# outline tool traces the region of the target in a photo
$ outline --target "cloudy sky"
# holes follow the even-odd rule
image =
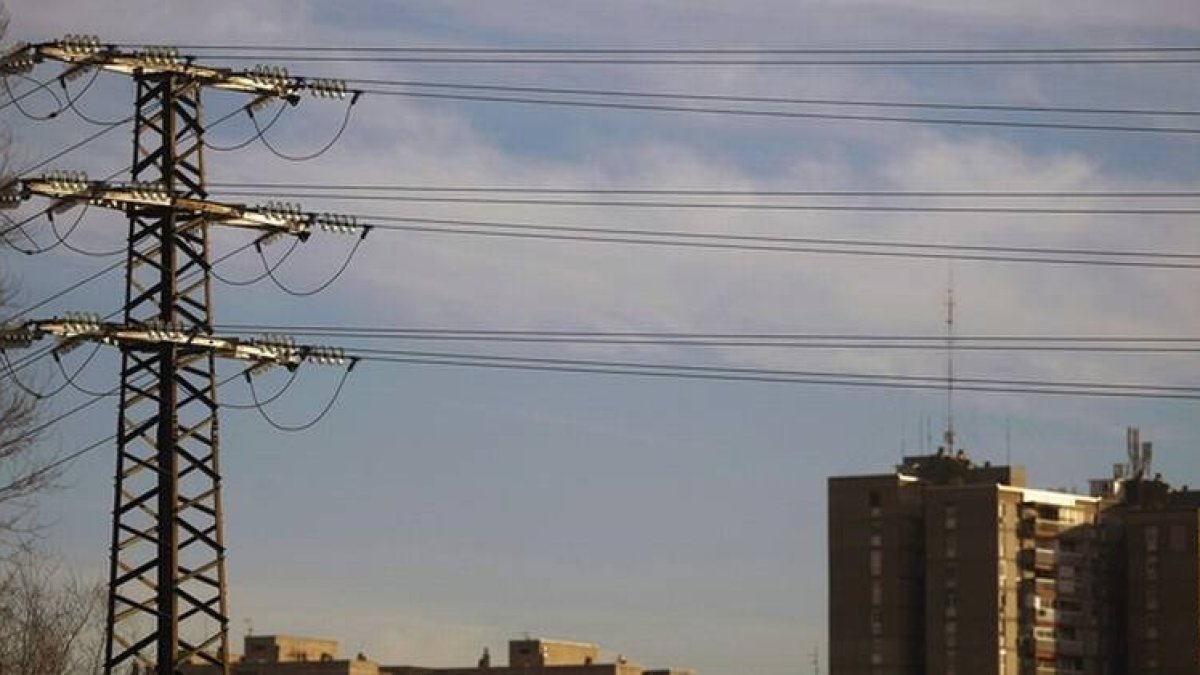
[[[826,639],[825,478],[834,474],[883,471],[945,426],[945,396],[934,391],[363,363],[323,422],[303,434],[276,433],[255,411],[229,410],[222,421],[232,603],[236,630],[328,635],[383,662],[471,664],[480,650],[524,633],[593,641],[646,664],[690,666],[705,674],[795,674]],[[461,100],[366,93],[354,105],[345,131],[329,151],[306,163],[283,160],[258,140],[205,158],[215,198],[260,204],[267,196],[233,194],[232,183],[623,189],[1133,192],[1198,190],[1200,134],[908,123]],[[215,287],[218,323],[757,334],[940,335],[949,271],[946,260],[658,246],[401,231],[373,231],[336,284],[312,297],[292,297],[271,283]],[[1200,46],[1200,14],[1191,0],[945,1],[941,0],[496,2],[225,2],[10,0],[10,40],[41,41],[90,32],[107,42],[181,45],[204,58],[246,54],[212,50],[215,45],[549,48],[969,48]],[[1200,78],[1193,64],[925,66],[459,64],[319,61],[286,63],[293,74],[316,77],[757,97],[1179,111],[1200,110]],[[799,201],[756,195],[718,199],[757,208],[682,208],[305,199],[304,208],[428,222],[448,219],[575,227],[990,246],[1200,253],[1194,215],[816,211],[762,208]],[[959,335],[1200,336],[1197,270],[958,260],[953,267]],[[953,399],[959,437],[976,457],[1025,464],[1037,486],[1081,488],[1123,458],[1123,427],[1135,423],[1156,446],[1156,465],[1173,483],[1200,483],[1196,401],[962,392]],[[940,351],[390,342],[371,346],[445,352],[806,371],[939,376],[947,363]],[[959,377],[1195,386],[1200,372],[1194,354],[959,352],[955,359]],[[74,464],[67,489],[45,503],[52,545],[87,574],[103,575],[113,456],[106,446]],[[33,123],[12,106],[1,109],[17,171],[103,129],[81,119],[116,120],[131,114],[132,87],[117,75],[100,75],[71,112]],[[1195,128],[1195,115],[1037,114],[672,100],[666,106]],[[36,257],[0,251],[0,269],[17,281],[26,307],[112,263],[60,249]],[[305,98],[264,135],[280,154],[311,154],[336,135],[348,104]],[[277,277],[292,290],[317,287],[340,267],[354,239],[318,233],[279,268]],[[923,197],[904,204],[1196,210],[1197,199],[937,200]],[[334,370],[306,370],[270,413],[284,424],[299,424],[321,410],[338,381]],[[130,135],[124,126],[47,165],[107,177],[128,164]],[[114,404],[104,402],[55,426],[46,451],[65,453],[104,436],[114,425]],[[114,272],[35,311],[117,310],[121,279]],[[236,146],[256,135],[233,95],[206,98],[208,120],[236,113],[208,134],[213,147]],[[68,240],[89,252],[119,248],[124,224],[93,209]],[[222,264],[221,275],[233,281],[260,276],[263,262],[244,253]],[[116,363],[100,355],[82,373],[86,387],[112,387]],[[217,255],[246,243],[243,233],[216,232]],[[22,101],[34,117],[56,108],[49,94]],[[805,204],[898,204],[894,200],[824,199]],[[49,405],[64,411],[86,400],[64,393]],[[261,58],[213,63],[244,69],[271,59]],[[249,399],[239,382],[224,395],[235,404]],[[58,371],[48,367],[34,376],[52,387]],[[58,72],[47,63],[30,74],[40,81]],[[50,241],[42,220],[30,234]]]

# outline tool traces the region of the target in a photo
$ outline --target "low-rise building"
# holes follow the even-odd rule
[[[412,665],[383,665],[360,654],[350,660],[338,657],[338,643],[333,640],[281,635],[245,636],[243,656],[231,658],[233,675],[663,675],[695,675],[694,671],[682,669],[646,669],[619,656],[605,662],[597,645],[592,643],[530,638],[509,641],[508,661],[506,665],[493,664],[489,650],[485,648],[476,665],[468,667],[432,667]],[[219,669],[206,665],[190,665],[183,670],[183,675],[216,675]]]

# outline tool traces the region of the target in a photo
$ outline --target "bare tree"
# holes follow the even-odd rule
[[[47,563],[46,557],[27,552],[10,560],[0,581],[0,675],[89,675],[98,672],[103,642],[102,600],[101,587],[84,583]]]
[[[11,363],[6,353],[0,360],[0,556],[17,545],[22,536],[31,533],[28,517],[32,511],[34,497],[50,488],[58,476],[54,462],[38,456],[37,442],[42,429],[39,423],[37,399],[21,387],[16,375],[7,366]],[[6,183],[8,174],[9,138],[0,129],[0,184]],[[0,318],[5,316],[12,299],[12,280],[0,275]],[[4,5],[0,2],[0,39],[5,35],[8,25],[8,15]],[[0,249],[8,242],[0,237]],[[12,227],[5,221],[1,221],[5,228]]]
[[[0,354],[0,445],[0,675],[93,675],[101,671],[103,638],[103,596],[100,584],[88,583],[69,573],[38,546],[38,528],[34,516],[35,499],[56,487],[62,468],[39,442],[44,426],[39,414],[40,399],[26,391],[13,371],[7,354]],[[0,276],[0,329],[12,303],[13,279]],[[0,186],[8,182],[10,140],[4,130],[0,130]],[[7,32],[8,14],[0,1],[0,38]],[[0,237],[0,256],[7,241]],[[11,227],[11,223],[0,219],[0,227]]]

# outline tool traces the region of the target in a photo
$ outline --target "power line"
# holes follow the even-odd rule
[[[596,207],[617,208],[749,210],[758,211],[904,213],[993,214],[1032,215],[1183,216],[1200,215],[1200,207],[1158,208],[1124,207],[961,206],[874,204],[807,204],[785,203],[624,200],[523,198],[484,196],[427,196],[410,194],[416,191],[401,191],[397,194],[361,194],[366,188],[339,193],[332,187],[311,191],[273,192],[251,189],[227,188],[220,190],[221,194],[239,197],[260,197],[273,196],[281,198],[379,202],[454,204],[478,204],[512,206]]]
[[[417,80],[349,79],[348,83],[355,84],[465,91],[491,91],[512,93],[666,100],[712,101],[742,103],[766,103],[784,105],[829,106],[994,112],[1011,113],[1048,113],[1070,115],[1105,115],[1200,116],[1200,110],[1063,106],[906,101],[838,99],[692,93],[580,88],[440,82]]]
[[[1159,133],[1170,134],[1200,134],[1200,128],[1133,125],[1129,124],[1097,124],[987,119],[920,117],[894,115],[858,114],[717,107],[708,107],[605,101],[592,101],[513,96],[363,89],[362,94],[490,103],[510,103],[514,104],[635,111],[683,113],[761,118],[922,124],[926,125],[1101,132]]]
[[[775,339],[784,340],[933,341],[944,340],[944,336],[919,334],[804,333],[739,333],[717,332],[639,331],[617,331],[538,329],[444,328],[412,328],[369,326],[316,325],[284,326],[265,324],[218,324],[224,330],[238,331],[255,330],[280,331],[316,331],[366,333],[394,333],[418,335],[439,334],[502,336],[573,337],[704,339]],[[1200,337],[1181,336],[1081,335],[961,335],[958,339],[967,341],[1024,342],[1035,341],[1072,343],[1076,342],[1181,343],[1200,343]]]
[[[613,228],[602,228],[391,216],[362,216],[374,220],[372,227],[384,232],[410,232],[539,240],[658,246],[699,249],[808,254],[854,255],[921,259],[1127,267],[1167,269],[1200,269],[1200,262],[1187,262],[1200,254],[1153,251],[1105,251],[1093,249],[1042,249],[1030,247],[973,246],[919,242],[891,242],[872,240],[839,239],[720,234],[711,232],[674,232]],[[404,226],[390,223],[413,223]]]
[[[513,370],[731,381],[864,387],[891,389],[943,390],[945,385],[935,377],[842,373],[810,374],[799,371],[640,363],[570,359],[554,359],[447,353],[355,350],[355,355],[364,361],[402,364],[452,366]],[[959,390],[989,393],[1009,393],[1149,399],[1200,400],[1200,388],[1162,385],[1057,382],[1046,380],[991,380],[978,378],[978,383],[960,379]]]
[[[831,371],[807,371],[698,365],[555,358],[486,354],[357,348],[352,350],[355,355],[372,356],[396,356],[465,359],[502,362],[514,362],[576,366],[589,366],[655,370],[712,372],[816,378],[847,378],[857,380],[893,380],[909,382],[928,382],[940,389],[945,389],[945,378],[941,375],[930,376],[880,373],[862,373]],[[1041,386],[1059,388],[1084,388],[1102,390],[1154,390],[1200,393],[1200,386],[1164,385],[1141,383],[1092,382],[965,377],[959,376],[956,381],[980,385],[1021,386]]]
[[[604,332],[472,330],[365,327],[304,327],[269,325],[230,325],[221,327],[221,331],[233,334],[276,333],[314,337],[320,336],[346,339],[471,342],[514,344],[573,344],[619,346],[672,346],[854,350],[941,350],[946,347],[935,338],[890,336],[844,336],[768,334],[640,333]],[[966,351],[1106,352],[1159,354],[1200,352],[1200,338],[1157,339],[1145,338],[1134,339],[1106,338],[1096,340],[1027,337],[1016,340],[997,340],[989,337],[967,336],[958,339],[955,349]]]
[[[393,192],[537,194],[594,195],[631,195],[729,197],[879,197],[955,199],[959,198],[1040,199],[1069,198],[1104,199],[1114,198],[1183,199],[1200,197],[1200,191],[1155,191],[1151,190],[1083,191],[1011,191],[847,189],[839,190],[738,190],[707,188],[603,188],[536,186],[473,186],[386,184],[340,184],[265,182],[209,182],[209,186],[213,188],[297,190],[346,193],[360,191]]]
[[[531,50],[488,50],[408,51],[394,50],[374,54],[341,50],[337,52],[317,52],[306,49],[270,51],[246,47],[239,50],[202,55],[209,61],[241,61],[268,58],[276,62],[307,63],[353,63],[511,65],[700,66],[831,66],[842,67],[863,66],[920,67],[935,66],[964,67],[997,66],[1128,65],[1178,65],[1200,63],[1196,50],[1186,49],[1176,52],[1151,52],[1147,51],[1075,53],[1055,52],[987,55],[979,52],[973,58],[962,52],[905,56],[901,52],[889,57],[865,53],[847,58],[845,53],[807,54],[730,53],[677,51],[673,53],[639,50],[624,52],[555,52]],[[184,46],[192,52],[207,51],[201,46]]]
[[[1135,54],[1200,53],[1200,45],[1147,45],[1012,47],[991,48],[977,47],[962,48],[942,47],[752,47],[655,47],[649,48],[627,47],[604,48],[590,47],[506,47],[418,46],[310,45],[184,44],[177,47],[189,51],[234,51],[388,53],[461,53],[484,54],[720,54],[831,54],[835,55],[866,54],[916,55],[925,54],[975,55],[986,54]],[[143,46],[135,43],[114,43],[117,47],[134,48]]]

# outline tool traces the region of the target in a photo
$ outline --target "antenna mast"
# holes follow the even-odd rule
[[[953,452],[955,444],[955,434],[953,413],[954,379],[954,329],[955,307],[953,261],[948,261],[947,266],[948,276],[946,310],[946,356],[947,360],[946,381],[946,428],[944,434],[944,441],[947,452]]]

